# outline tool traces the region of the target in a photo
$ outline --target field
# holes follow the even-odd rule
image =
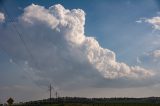
[[[127,104],[129,103],[122,103],[124,104],[118,103],[116,104],[59,104],[45,105],[46,106],[160,106],[160,104],[141,104],[139,103],[140,104],[136,103],[138,104],[133,103]]]
[[[160,97],[156,97],[142,98],[87,98],[71,97],[63,97],[59,98],[55,98],[47,99],[42,100],[32,101],[21,103],[14,104],[13,106],[160,106]]]
[[[110,103],[106,104],[108,103],[104,104],[87,104],[73,103],[69,103],[65,104],[47,104],[43,105],[45,104],[41,105],[42,104],[36,105],[13,105],[16,106],[160,106],[160,104],[145,103]]]

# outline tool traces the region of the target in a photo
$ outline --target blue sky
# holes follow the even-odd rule
[[[0,93],[2,93],[2,98],[0,95],[0,102],[4,100],[11,95],[17,99],[17,101],[24,101],[39,98],[47,98],[46,86],[53,81],[58,90],[59,89],[63,96],[109,97],[122,96],[136,97],[151,96],[160,96],[158,92],[159,87],[159,69],[158,71],[160,61],[159,54],[153,51],[159,50],[160,41],[159,30],[155,29],[153,25],[159,25],[157,22],[153,23],[147,20],[155,17],[159,17],[160,2],[156,0],[91,0],[82,1],[80,0],[72,0],[68,1],[60,0],[13,0],[1,0],[0,11],[5,17],[5,21],[0,24]],[[51,35],[63,35],[63,33],[55,32],[56,28],[54,30],[51,29],[43,22],[50,21],[46,23],[53,22],[41,16],[45,10],[52,12],[48,8],[59,3],[66,9],[73,10],[71,9],[82,9],[85,13],[85,23],[84,27],[80,16],[75,18],[73,15],[77,16],[77,14],[84,15],[84,13],[80,11],[76,14],[71,10],[71,16],[68,16],[74,23],[77,18],[81,23],[72,24],[76,31],[84,28],[84,32],[81,37],[85,39],[86,44],[81,44],[82,48],[78,48],[70,45],[68,39],[71,40],[71,44],[79,45],[80,39],[69,37],[71,38],[58,38]],[[111,76],[106,73],[118,70],[114,67],[122,67],[122,73],[125,68],[131,71],[141,71],[141,68],[145,68],[140,75],[135,72],[138,77],[136,80],[132,77],[132,72],[121,76]],[[16,29],[12,28],[14,22],[16,27],[17,25],[18,32],[24,36],[22,38],[31,52],[29,54],[25,47],[25,46],[18,37]],[[41,7],[46,9],[36,16],[28,16],[24,13],[32,13],[29,9],[41,10]],[[151,72],[156,73],[156,75],[148,78],[140,79],[147,70]],[[21,23],[25,17],[35,24],[29,28],[25,22]],[[104,54],[101,55],[93,51],[100,50],[104,50]],[[98,43],[100,45],[92,50],[91,46]],[[104,58],[104,63],[98,68],[98,64]],[[55,22],[60,19],[53,13],[53,19],[57,18]],[[84,58],[86,55],[89,56],[92,51],[94,56]],[[113,61],[115,64],[108,63],[109,60]],[[27,95],[23,98],[19,97],[24,94]],[[47,36],[38,38],[36,34],[40,36]],[[31,60],[30,54],[35,58]],[[81,32],[73,32],[77,33],[81,36]],[[49,47],[55,47],[53,51]],[[127,64],[124,66],[119,64],[122,63]],[[70,31],[67,26],[65,30]],[[4,6],[8,13],[7,15],[5,11]],[[148,92],[145,95],[142,91]],[[58,8],[62,9],[61,6],[52,9]],[[33,98],[28,98],[30,94]],[[111,93],[112,89],[116,92]],[[140,69],[135,67],[137,66],[141,67]],[[60,28],[60,32],[64,29]],[[74,91],[70,91],[71,87]],[[70,22],[70,19],[65,22]],[[42,95],[37,93],[42,92]],[[37,14],[35,12],[31,15]],[[54,25],[58,28],[60,26]],[[60,70],[59,73],[55,71]],[[85,48],[86,46],[91,49]],[[19,93],[16,89],[20,90]],[[10,21],[12,17],[13,21]],[[72,29],[70,34],[72,35]],[[67,36],[67,32],[64,36]],[[62,39],[66,41],[64,43]],[[71,49],[72,53],[69,53]],[[115,55],[116,59],[113,59]],[[65,69],[70,71],[64,71]],[[76,69],[76,72],[72,71]],[[137,94],[134,92],[140,92]],[[52,41],[53,45],[50,44]],[[88,70],[84,72],[83,70]],[[82,89],[77,89],[82,87]]]
[[[86,35],[92,36],[96,37],[96,38],[102,46],[110,49],[116,52],[118,60],[127,62],[129,64],[135,64],[136,58],[139,54],[139,53],[143,53],[148,48],[144,48],[144,39],[146,39],[152,31],[152,30],[149,26],[141,24],[137,24],[136,21],[144,17],[151,17],[156,15],[159,10],[159,4],[157,0],[155,0],[151,1],[151,0],[142,1],[134,0],[136,1],[128,0],[118,0],[120,1],[112,0],[105,0],[97,1],[97,0],[81,2],[82,1],[73,1],[75,0],[69,1],[71,2],[61,0],[55,1],[57,0],[46,1],[42,0],[18,1],[19,0],[11,1],[9,0],[5,2],[7,8],[10,15],[16,18],[15,16],[17,16],[23,12],[23,8],[33,3],[36,4],[45,6],[46,8],[54,4],[61,4],[66,8],[71,9],[78,8],[83,9],[86,13],[86,18],[85,31]],[[129,46],[125,44],[130,44],[130,48]],[[137,43],[135,44],[134,39]],[[136,48],[140,48],[139,50]],[[136,53],[134,52],[136,49]]]

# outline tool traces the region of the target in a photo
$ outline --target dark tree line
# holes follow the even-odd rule
[[[144,103],[144,106],[160,106],[160,97],[141,98],[88,98],[72,97],[61,97],[59,98],[54,98],[41,100],[35,101],[26,102],[24,103],[14,104],[14,106],[44,106],[50,104],[58,104],[58,106],[82,106],[82,104],[87,104],[84,106],[113,106],[111,105],[116,106],[131,106],[128,104],[134,104],[136,106],[143,106]],[[127,104],[129,105],[126,105]]]

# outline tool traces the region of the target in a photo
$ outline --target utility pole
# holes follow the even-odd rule
[[[50,96],[49,94],[50,101],[52,97],[52,87],[50,83],[49,90]]]
[[[53,88],[51,84],[49,86],[49,102],[51,105],[52,101],[51,102],[52,95],[52,90]]]
[[[58,98],[58,94],[57,90],[55,94],[56,98]]]
[[[49,86],[49,97],[51,101],[52,95],[52,91],[53,89],[55,93],[54,94],[57,99],[59,96],[59,94],[57,90],[53,88],[51,84]]]

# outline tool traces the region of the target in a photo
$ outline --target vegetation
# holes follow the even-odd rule
[[[67,103],[69,104],[49,104],[43,105],[45,104],[37,105],[13,105],[16,106],[160,106],[160,104],[155,104],[141,103],[143,104],[137,103],[115,103],[101,104],[88,104],[74,103],[75,104],[71,103]]]
[[[86,98],[70,97],[63,97],[59,98],[45,99],[43,100],[33,101],[22,103],[15,104],[12,106],[160,106],[160,97],[141,98]]]

